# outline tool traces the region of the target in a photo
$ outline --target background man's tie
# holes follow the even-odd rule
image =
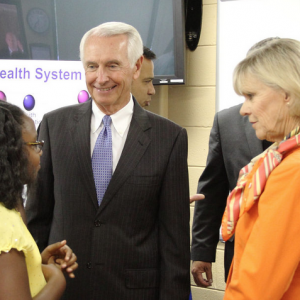
[[[108,185],[112,176],[112,140],[110,124],[111,124],[111,116],[105,115],[102,120],[104,125],[97,139],[94,149],[92,157],[92,166],[94,177],[95,184],[97,193],[98,205],[100,205]]]

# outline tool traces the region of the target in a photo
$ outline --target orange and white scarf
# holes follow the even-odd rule
[[[280,163],[284,154],[300,146],[300,128],[298,127],[286,136],[282,142],[273,144],[261,154],[252,159],[250,163],[241,169],[237,183],[237,186],[232,190],[227,199],[227,204],[222,221],[222,237],[225,242],[233,236],[238,220],[241,216],[242,212],[240,210],[248,175],[251,171],[256,163],[259,165],[253,176],[253,199],[247,199],[247,203],[243,212],[246,212],[250,210],[254,203],[258,201],[265,187],[267,180],[271,173]]]

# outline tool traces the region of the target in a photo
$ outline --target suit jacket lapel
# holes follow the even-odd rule
[[[77,157],[77,162],[80,168],[81,180],[86,184],[84,184],[87,189],[87,193],[89,194],[96,209],[98,209],[97,195],[96,192],[93,175],[91,160],[90,139],[90,126],[92,110],[92,100],[81,105],[73,116],[73,120],[74,122],[70,132],[72,136],[73,145],[71,146],[75,149]]]
[[[150,129],[151,125],[149,121],[148,116],[144,109],[140,107],[134,99],[134,110],[127,138],[119,161],[105,194],[99,209],[98,213],[100,213],[104,208],[112,199],[119,189],[124,183],[131,174],[142,157],[143,156],[151,141],[145,131]]]
[[[248,143],[248,144],[252,157],[254,157],[263,152],[263,145],[262,141],[257,138],[254,130],[252,127],[251,123],[249,122],[248,117],[244,117],[243,119],[246,136]]]

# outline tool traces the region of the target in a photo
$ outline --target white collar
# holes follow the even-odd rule
[[[130,123],[132,118],[134,104],[131,93],[130,95],[130,99],[128,103],[121,109],[115,113],[111,115],[112,123],[117,133],[122,137],[123,135]],[[94,116],[94,118],[92,118],[91,125],[91,133],[95,133],[102,124],[102,120],[105,115],[97,106],[95,102],[92,99],[92,112]]]

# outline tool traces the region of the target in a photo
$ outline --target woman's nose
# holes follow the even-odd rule
[[[240,111],[240,115],[245,116],[249,115],[250,113],[249,104],[247,102],[249,101],[245,100],[242,105]]]

